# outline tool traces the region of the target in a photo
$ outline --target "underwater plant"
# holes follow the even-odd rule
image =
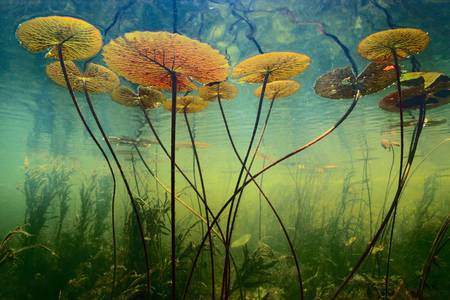
[[[224,277],[223,292],[226,297],[230,282],[228,277],[229,275],[229,247],[240,201],[240,195],[237,200],[234,199],[238,194],[238,190],[241,183],[242,176],[245,169],[256,134],[262,109],[262,105],[267,84],[272,81],[289,79],[302,73],[308,68],[311,61],[309,57],[303,54],[291,52],[270,52],[250,57],[236,65],[233,71],[233,77],[238,78],[241,82],[252,83],[262,83],[260,97],[255,121],[249,144],[246,151],[238,177],[233,196],[232,195],[227,220],[227,239],[225,256]],[[244,177],[243,182],[246,181],[248,172]],[[236,207],[234,206],[236,201]]]
[[[425,113],[425,106],[423,102],[420,106],[420,112],[416,127],[411,140],[411,144],[406,166],[403,166],[404,144],[403,112],[402,103],[402,92],[400,78],[401,73],[398,60],[420,52],[428,46],[429,40],[428,34],[418,29],[408,28],[403,28],[399,29],[392,29],[379,32],[370,35],[361,41],[358,47],[358,52],[365,58],[372,61],[392,61],[396,74],[396,84],[399,101],[400,129],[400,151],[398,185],[396,193],[389,209],[368,245],[342,283],[337,289],[332,298],[335,299],[348,283],[367,257],[386,228],[388,222],[392,220],[386,270],[385,287],[385,297],[388,293],[389,275],[389,266],[395,218],[397,211],[398,202],[405,183],[409,174],[419,139],[422,130]]]
[[[80,60],[89,58],[94,56],[100,51],[102,44],[102,38],[100,32],[92,25],[82,20],[76,18],[57,16],[50,16],[48,17],[40,17],[29,20],[19,26],[16,32],[16,35],[21,45],[31,52],[37,52],[48,51],[45,57],[52,58],[56,58],[59,62],[63,76],[73,104],[85,128],[101,153],[109,168],[113,180],[112,205],[114,208],[116,188],[116,182],[115,175],[108,157],[89,126],[81,110],[80,106],[72,88],[65,62],[65,60]],[[112,212],[113,225],[115,211],[113,207]],[[114,229],[113,231],[113,243],[115,247]]]
[[[0,268],[9,261],[16,259],[17,255],[25,251],[36,248],[41,248],[48,251],[51,255],[56,255],[51,249],[46,246],[42,244],[33,244],[22,247],[18,249],[14,249],[7,244],[17,236],[22,236],[28,238],[32,236],[31,234],[24,230],[24,226],[19,226],[12,231],[7,234],[0,243]]]
[[[145,109],[149,109],[158,108],[161,104],[164,99],[164,95],[159,91],[154,88],[139,86],[136,93],[127,87],[120,86],[114,89],[111,94],[113,100],[122,105],[129,106],[141,106],[144,110],[145,115]]]
[[[104,47],[104,59],[107,64],[120,75],[137,84],[165,89],[171,91],[172,108],[171,113],[171,149],[170,153],[171,165],[171,231],[172,299],[176,299],[176,273],[175,192],[175,174],[176,112],[177,92],[192,89],[193,85],[190,80],[190,77],[201,83],[219,82],[227,78],[228,64],[225,58],[210,46],[184,36],[165,32],[131,32],[112,41]]]
[[[108,148],[111,153],[125,185],[127,193],[130,199],[137,222],[137,226],[139,226],[140,230],[141,241],[143,246],[144,256],[148,267],[148,254],[146,248],[144,233],[142,227],[142,222],[139,215],[139,211],[136,205],[132,191],[121,165],[101,124],[93,106],[89,93],[105,93],[110,92],[116,88],[120,83],[118,76],[107,68],[93,63],[88,64],[85,71],[81,72],[77,69],[76,65],[71,62],[67,62],[67,66],[66,70],[58,68],[58,62],[47,65],[47,74],[52,80],[61,85],[67,84],[67,87],[72,86],[72,91],[82,91],[84,94],[91,113],[94,118],[96,124],[101,133]],[[113,207],[115,202],[113,198]],[[116,240],[114,236],[112,240]],[[64,81],[68,78],[67,82]]]
[[[204,201],[206,221],[207,228],[211,227],[210,226],[210,220],[208,210],[208,205],[205,185],[203,175],[195,141],[195,140],[187,114],[190,113],[195,113],[199,112],[203,110],[208,106],[208,102],[199,97],[193,96],[185,96],[183,97],[178,97],[176,100],[176,111],[183,114],[184,118],[191,142],[195,160],[199,174],[201,186],[202,193]],[[213,242],[212,233],[208,231],[209,246],[210,250],[211,276],[212,299],[215,299],[215,276],[214,253],[214,246]],[[165,109],[171,111],[173,105],[171,101],[165,101],[163,105]]]

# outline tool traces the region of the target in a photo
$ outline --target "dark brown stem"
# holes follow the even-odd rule
[[[62,45],[58,45],[58,56],[61,68],[63,73],[64,79],[73,103],[80,118],[83,124],[89,135],[94,142],[104,158],[107,163],[108,167],[110,171],[113,182],[113,186],[112,201],[111,205],[112,207],[111,213],[112,223],[112,231],[113,253],[113,278],[111,294],[111,300],[114,293],[115,288],[117,265],[117,249],[115,225],[115,207],[116,185],[116,180],[114,171],[108,157],[93,133],[84,117],[75,95],[69,79],[62,52]]]
[[[209,215],[207,212],[208,208],[205,185],[202,171],[198,154],[196,147],[194,138],[189,122],[186,111],[185,109],[183,112],[186,124],[189,134],[196,162],[202,189],[204,201],[206,216],[205,215],[208,229],[210,225]],[[214,254],[214,248],[211,231],[207,235],[209,239],[210,249],[211,273],[212,295],[212,299],[215,300],[215,277]]]
[[[225,259],[223,276],[222,287],[222,292],[223,298],[227,299],[229,295],[228,294],[228,289],[230,273],[229,254],[229,250],[231,243],[231,227],[232,223],[231,223],[236,195],[238,195],[236,192],[238,188],[248,159],[251,151],[258,127],[260,117],[261,113],[265,90],[270,74],[270,72],[266,72],[264,76],[261,93],[258,106],[256,118],[251,137],[247,151],[243,161],[243,164],[239,173],[238,179],[236,184],[235,189],[233,200],[230,206],[229,212],[227,220],[227,226],[226,235],[227,237],[225,245]]]
[[[412,165],[425,118],[425,102],[421,104],[419,116],[413,136],[406,166],[402,171],[401,169],[399,176],[401,180],[389,210],[383,220],[374,236],[348,275],[337,289],[332,298],[332,299],[336,299],[338,295],[342,292],[345,286],[347,285],[366,259],[384,231],[390,220],[397,208],[400,197],[411,170]],[[401,89],[399,77],[399,72],[397,72],[397,89]],[[403,128],[403,122],[399,125]],[[396,69],[399,70],[397,63]],[[401,90],[399,94],[401,96]]]
[[[175,154],[176,150],[175,146],[176,140],[176,117],[177,83],[177,77],[176,73],[172,71],[170,74],[171,78],[171,97],[172,97],[171,101],[172,105],[171,110],[171,151],[170,155],[171,159],[171,187],[170,203],[171,219],[171,280],[172,300],[176,300],[177,296],[176,295],[176,234],[175,229],[176,225],[175,212],[175,195],[176,191],[175,180],[176,175],[175,170],[175,160],[176,162]]]
[[[396,76],[396,84],[399,102],[400,128],[400,147],[399,168],[398,189],[401,189],[402,182],[404,180],[402,176],[403,168],[404,144],[404,121],[403,112],[402,95],[400,78],[401,74],[397,55],[395,49],[392,49],[391,51],[395,68]],[[388,297],[388,289],[389,277],[390,261],[393,239],[396,216],[397,211],[397,207],[395,207],[392,222],[389,243],[387,259],[386,265],[385,284],[385,296]]]
[[[113,158],[119,171],[123,181],[132,206],[138,227],[140,237],[143,248],[145,262],[146,274],[146,289],[147,297],[150,298],[150,288],[151,284],[150,279],[150,269],[149,262],[148,253],[144,230],[142,221],[140,216],[138,207],[133,196],[132,191],[119,160],[118,159],[101,124],[97,115],[94,108],[87,89],[85,83],[83,86],[85,97],[92,115],[93,116],[97,126],[100,131],[107,146],[110,151]]]
[[[156,131],[155,127],[154,127],[152,122],[148,116],[143,105],[142,101],[140,101],[140,106],[149,127],[151,131],[155,137],[159,145],[169,160],[171,160],[171,156],[167,149],[160,138],[158,133]],[[175,161],[175,166],[178,171],[184,178],[188,183],[199,198],[204,204],[204,199],[203,197],[196,187],[196,186],[189,178],[184,171],[180,168],[176,162]],[[212,210],[208,209],[208,212],[213,216]]]

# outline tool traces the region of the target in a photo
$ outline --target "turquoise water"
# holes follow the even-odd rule
[[[70,16],[87,21],[102,32],[104,44],[131,31],[174,31],[173,1],[23,1],[5,1],[0,4],[2,16],[1,47],[0,153],[2,169],[0,173],[0,240],[19,226],[32,237],[20,232],[0,248],[0,271],[0,299],[167,299],[172,298],[170,192],[170,161],[158,145],[139,107],[126,107],[112,101],[109,93],[91,95],[95,109],[108,136],[151,140],[152,144],[139,148],[157,180],[146,170],[134,148],[129,145],[113,145],[139,207],[150,262],[151,294],[147,294],[146,267],[135,219],[123,182],[85,101],[83,93],[75,93],[88,122],[113,164],[117,182],[116,209],[117,275],[114,283],[111,207],[112,181],[106,163],[80,121],[67,89],[55,84],[45,73],[45,67],[51,60],[44,57],[45,52],[32,54],[18,43],[15,33],[19,24],[40,16]],[[176,173],[177,299],[188,298],[212,299],[213,291],[216,299],[330,299],[352,269],[379,228],[396,194],[399,169],[400,146],[384,149],[382,141],[400,142],[399,114],[380,110],[377,102],[397,88],[392,84],[381,91],[362,97],[346,120],[329,136],[302,152],[281,162],[256,179],[278,213],[291,240],[301,271],[303,293],[299,293],[299,283],[292,252],[275,216],[252,182],[245,189],[230,242],[234,263],[229,270],[230,282],[228,292],[223,286],[226,247],[218,231],[227,229],[227,208],[214,229],[215,284],[213,289],[209,245],[207,239],[188,289],[186,282],[206,229],[204,209],[195,193],[180,173]],[[348,48],[361,71],[368,62],[357,53],[358,43],[369,34],[388,29],[389,25],[418,28],[428,33],[430,40],[428,47],[416,57],[423,70],[450,74],[448,45],[450,1],[277,1],[192,1],[176,0],[177,33],[206,43],[227,57],[231,71],[239,62],[259,53],[256,44],[266,53],[274,51],[298,52],[310,56],[311,64],[305,72],[293,78],[302,85],[296,94],[275,102],[264,138],[251,170],[254,175],[264,167],[313,139],[335,124],[351,105],[352,100],[330,100],[314,94],[314,83],[319,76],[335,68],[350,65],[343,50],[334,40],[319,30],[318,22]],[[392,299],[415,299],[425,275],[424,299],[449,299],[450,291],[448,233],[443,226],[450,211],[449,185],[450,105],[426,110],[426,119],[407,183],[403,189],[396,212],[392,243],[389,224],[364,262],[338,296],[343,299],[383,299],[386,295]],[[202,146],[198,150],[212,220],[233,193],[242,166],[232,150],[216,100],[201,112],[188,115],[197,142]],[[252,92],[260,85],[244,83],[229,77],[240,93],[235,100],[222,102],[232,135],[241,157],[245,156],[257,113],[258,99]],[[183,114],[178,114],[176,162],[200,191],[200,180]],[[159,108],[147,112],[165,146],[170,148],[171,112]],[[405,126],[405,164],[415,127]],[[414,125],[419,116],[418,109],[404,114],[405,124]],[[258,137],[271,101],[263,101]],[[412,70],[410,59],[399,62],[403,73]],[[440,228],[442,232],[437,253],[433,243]],[[430,253],[435,254],[429,271],[424,272]],[[101,52],[92,61],[106,66]],[[41,189],[25,193],[30,184],[37,184]],[[385,276],[390,246],[389,281]],[[34,209],[46,201],[50,201],[42,212]],[[122,85],[136,86],[122,77]],[[53,181],[65,173],[68,180]],[[47,178],[38,184],[35,178]]]

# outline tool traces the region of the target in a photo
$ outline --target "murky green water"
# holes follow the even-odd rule
[[[356,99],[332,100],[316,95],[314,86],[318,77],[336,68],[350,65],[349,58],[354,60],[360,72],[369,62],[356,51],[360,41],[370,34],[392,28],[418,28],[428,33],[429,45],[415,57],[421,71],[440,72],[443,87],[425,90],[418,99],[430,99],[440,92],[442,104],[448,99],[450,64],[448,48],[450,2],[425,0],[407,1],[206,0],[56,1],[1,1],[0,60],[0,158],[0,299],[391,299],[450,299],[450,252],[448,227],[450,208],[450,140],[450,105],[424,110],[426,120],[421,120],[421,109],[404,110],[404,155],[400,188],[399,180],[401,141],[400,114],[379,109],[379,101],[396,90],[395,77],[383,90]],[[108,166],[81,121],[66,87],[54,83],[45,73],[47,64],[57,60],[44,57],[46,50],[35,54],[22,47],[16,37],[17,27],[30,19],[45,16],[69,16],[89,22],[101,32],[104,46],[126,33],[136,31],[173,32],[207,44],[224,56],[229,64],[228,79],[239,90],[236,99],[222,102],[233,141],[242,160],[246,156],[260,101],[253,93],[259,84],[246,83],[231,75],[241,61],[264,52],[294,52],[306,55],[312,60],[306,71],[293,77],[302,87],[293,95],[275,101],[260,147],[255,151],[271,102],[263,100],[258,129],[248,162],[259,188],[247,177],[233,227],[228,204],[235,191],[240,173],[246,174],[230,143],[218,101],[211,101],[203,111],[186,114],[197,146],[202,178],[199,172],[183,113],[177,113],[175,155],[180,171],[175,171],[175,198],[171,198],[171,161],[157,142],[139,106],[123,106],[111,100],[111,93],[90,93],[96,113],[123,170],[132,199],[112,155],[93,118],[83,92],[74,92],[88,124],[111,162],[117,184],[114,209],[115,235],[112,224],[113,182]],[[194,72],[213,62],[213,58],[198,58],[198,49],[173,71],[198,87],[212,81]],[[145,111],[165,147],[170,153],[172,113],[162,107]],[[311,146],[282,161],[277,160],[315,139],[335,124],[347,112],[351,112],[335,131]],[[402,73],[410,72],[415,66],[406,58],[398,65]],[[391,60],[377,78],[396,73]],[[136,81],[122,74],[121,84],[136,89]],[[104,62],[102,50],[90,61],[117,70]],[[351,77],[339,79],[338,84],[352,86]],[[184,54],[181,46],[173,53],[174,61]],[[198,91],[182,92],[178,96],[197,95]],[[161,90],[170,103],[171,90]],[[171,53],[173,46],[154,50]],[[202,199],[206,194],[208,217]],[[161,54],[157,59],[170,67]],[[208,223],[214,223],[208,238]],[[148,264],[142,250],[145,242]],[[354,92],[362,86],[353,82]],[[258,172],[274,163],[265,173]],[[83,60],[77,66],[83,71]],[[47,39],[41,31],[39,39]]]

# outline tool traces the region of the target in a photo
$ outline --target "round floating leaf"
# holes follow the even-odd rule
[[[450,103],[450,89],[449,87],[437,89],[434,91],[424,90],[422,86],[420,87],[414,87],[402,90],[402,106],[403,110],[418,109],[423,102],[427,110],[441,106]],[[399,98],[397,92],[393,92],[382,99],[379,103],[379,107],[387,111],[394,112],[399,112]]]
[[[357,77],[357,82],[360,86],[362,95],[368,95],[379,91],[384,89],[396,81],[396,75],[395,68],[391,64],[383,63],[379,63],[373,62],[368,64],[364,71]]]
[[[233,70],[233,77],[240,78],[240,82],[253,83],[262,83],[266,73],[270,72],[269,81],[273,81],[289,79],[302,73],[309,67],[311,60],[309,57],[303,54],[291,52],[269,52],[271,53],[260,54],[249,58],[239,63]]]
[[[289,96],[295,93],[299,90],[301,86],[297,81],[291,80],[280,80],[271,82],[266,85],[265,95],[267,96],[266,99],[273,100]],[[255,90],[254,95],[259,97],[262,91],[262,87],[260,86]]]
[[[342,68],[337,68],[321,76],[316,80],[315,87],[315,93],[321,96],[332,99],[349,99],[353,98],[359,86],[362,95],[372,94],[385,88],[395,81],[395,69],[391,68],[391,66],[385,63],[373,63],[368,64],[362,73],[355,79],[350,66]]]
[[[442,73],[436,72],[409,72],[401,75],[401,83],[409,86],[412,85],[419,85],[423,84],[424,88],[426,89],[432,86],[437,80],[443,78],[441,77],[446,76]]]
[[[221,83],[217,83],[209,84],[204,86],[199,89],[199,96],[206,101],[213,101],[217,99],[218,95],[220,95],[221,100],[230,100],[234,99],[237,95],[238,93],[238,89],[232,84],[228,82],[219,82]]]
[[[141,102],[145,108],[149,109],[158,108],[164,100],[164,95],[159,91],[153,88],[149,87],[141,87],[141,85],[136,93],[127,87],[119,87],[115,89],[112,93],[112,99],[118,103],[127,106],[139,106]]]
[[[66,66],[68,77],[71,85],[74,91],[84,91],[84,85],[86,85],[87,91],[93,93],[101,93],[110,92],[120,84],[118,76],[106,67],[92,63],[88,64],[85,72],[81,73],[73,61],[67,61]],[[62,86],[66,87],[66,83],[59,61],[47,64],[46,71],[47,75],[56,83]]]
[[[110,68],[128,80],[138,84],[171,90],[171,73],[175,72],[177,76],[177,87],[179,91],[195,89],[192,79],[204,84],[223,81],[226,79],[228,71],[228,63],[223,55],[208,45],[182,35],[165,32],[131,32],[112,41],[104,47],[104,59]]]
[[[314,88],[316,94],[323,97],[331,99],[348,99],[353,98],[355,91],[352,85],[356,82],[352,72],[351,67],[348,66],[343,68],[337,68],[321,76],[316,80]]]
[[[198,112],[203,110],[208,106],[208,102],[197,96],[184,96],[182,97],[177,97],[176,106],[176,111],[180,113],[186,112],[187,113],[193,113]],[[169,111],[171,111],[172,107],[172,101],[170,100],[165,100],[163,103],[164,108]]]
[[[391,29],[374,33],[368,36],[361,41],[358,46],[358,51],[361,56],[371,61],[392,61],[393,57],[391,56],[394,50],[399,59],[404,59],[411,55],[418,54],[426,48],[429,42],[429,37],[427,33],[419,29],[409,28],[400,28],[398,29]]]
[[[49,50],[46,56],[52,58],[58,58],[57,48],[59,44],[62,48],[63,58],[69,60],[78,60],[90,58],[95,55],[100,51],[102,44],[102,39],[100,31],[92,25],[82,20],[70,17],[58,16],[49,16],[47,17],[37,17],[20,24],[16,32],[17,38],[23,47],[32,52],[39,52]]]

